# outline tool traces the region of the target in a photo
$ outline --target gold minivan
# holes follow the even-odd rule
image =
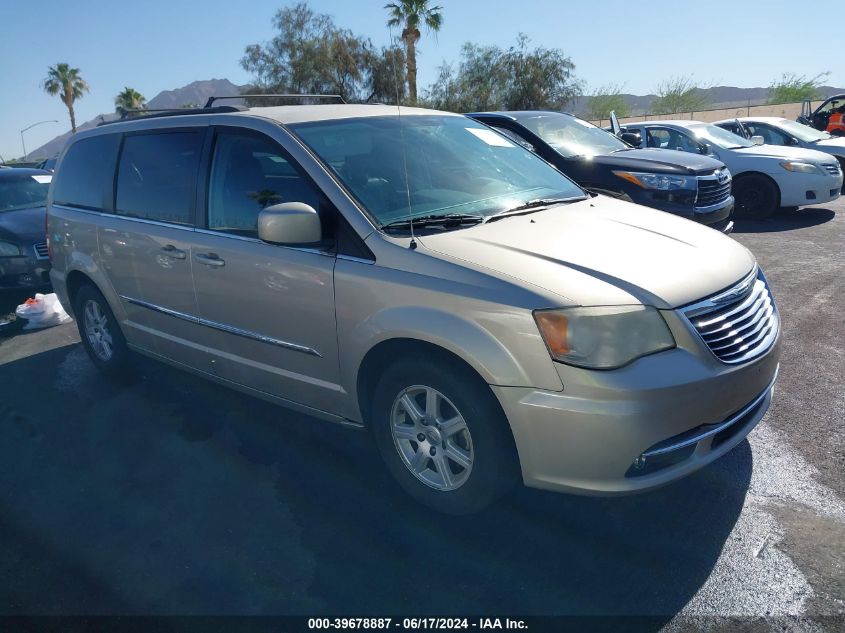
[[[456,114],[395,106],[328,104],[272,107],[221,106],[151,115],[75,134],[61,155],[47,204],[53,287],[77,319],[82,340],[94,364],[109,374],[124,372],[136,351],[226,385],[337,423],[370,429],[387,466],[401,486],[422,502],[449,514],[478,511],[519,480],[529,486],[585,494],[631,493],[667,483],[706,465],[742,441],[768,409],[779,364],[779,316],[766,279],[748,250],[717,231],[668,214],[587,192],[531,152],[477,121]]]

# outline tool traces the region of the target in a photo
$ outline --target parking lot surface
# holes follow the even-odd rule
[[[784,343],[781,370],[772,408],[760,426],[730,454],[683,481],[644,495],[611,499],[575,497],[521,489],[477,517],[438,516],[405,497],[385,472],[368,434],[347,430],[248,398],[154,362],[139,359],[135,380],[120,385],[100,378],[79,344],[75,323],[0,340],[0,614],[390,614],[439,615],[656,614],[669,629],[681,629],[687,616],[734,615],[775,618],[751,621],[749,629],[835,630],[845,618],[845,259],[845,201],[781,214],[768,221],[739,223],[733,237],[755,252],[769,279],[782,314]]]

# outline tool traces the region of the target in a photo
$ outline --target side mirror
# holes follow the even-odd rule
[[[750,140],[754,146],[758,146],[762,145],[766,142],[765,141],[764,137],[757,135],[753,135],[755,136],[751,136]]]
[[[711,155],[713,154],[712,145],[708,143],[702,143],[700,146],[699,153],[703,155]]]
[[[292,245],[302,245],[318,243],[322,237],[320,218],[315,209],[309,205],[298,202],[289,202],[270,206],[261,211],[258,216],[258,236],[262,241],[275,244]]]
[[[641,136],[639,132],[629,132],[625,131],[620,133],[619,137],[623,141],[635,147],[640,147],[642,140]]]

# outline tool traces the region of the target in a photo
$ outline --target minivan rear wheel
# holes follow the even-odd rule
[[[390,472],[405,491],[427,506],[448,514],[468,514],[480,511],[508,489],[517,479],[518,469],[516,455],[505,417],[488,386],[471,373],[449,363],[427,360],[399,360],[389,366],[376,387],[369,419],[378,449]]]
[[[779,206],[779,192],[775,183],[763,175],[750,174],[736,178],[734,182],[735,216],[740,219],[761,220],[770,217]]]
[[[116,377],[125,375],[128,365],[129,351],[119,326],[106,300],[96,288],[86,284],[79,288],[74,303],[74,311],[82,344],[95,366],[106,375]]]

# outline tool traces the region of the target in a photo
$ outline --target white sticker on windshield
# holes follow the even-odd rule
[[[491,146],[508,147],[515,147],[512,143],[502,136],[492,130],[475,128],[465,128],[465,129],[484,142]]]
[[[36,181],[39,183],[44,184],[48,184],[51,182],[52,176],[53,175],[32,175],[31,177]]]

